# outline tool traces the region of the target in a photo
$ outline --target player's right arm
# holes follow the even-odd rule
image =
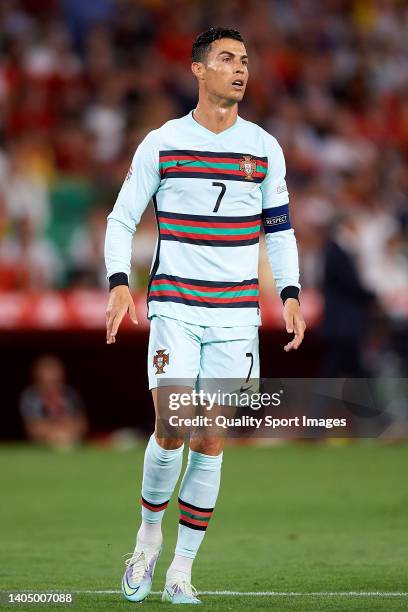
[[[158,151],[154,144],[154,135],[152,131],[138,147],[135,154],[129,171],[120,191],[112,212],[109,213],[105,241],[105,261],[109,283],[110,295],[106,312],[106,340],[108,345],[114,343],[121,322],[127,312],[132,321],[137,324],[134,302],[129,290],[129,279],[131,268],[131,262],[132,240],[140,219],[150,200],[157,190],[160,182],[158,158]]]

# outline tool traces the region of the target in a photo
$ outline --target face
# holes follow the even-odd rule
[[[47,357],[40,358],[35,367],[35,378],[37,383],[45,387],[57,387],[64,381],[64,374],[62,366],[58,359],[51,356]]]
[[[239,102],[243,99],[248,79],[248,58],[244,44],[242,42],[227,38],[224,38],[213,42],[206,57],[203,62],[196,62],[192,64],[192,69],[199,82],[200,87],[210,95],[226,101],[232,104]]]

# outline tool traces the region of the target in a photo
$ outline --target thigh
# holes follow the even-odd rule
[[[160,386],[173,385],[194,386],[199,373],[200,363],[201,341],[202,328],[170,318],[156,316],[151,319],[148,352],[148,366],[149,388],[152,389]]]
[[[259,349],[258,326],[247,326],[232,328],[208,328],[208,332],[204,335],[201,353],[200,372],[200,379],[239,379],[244,382],[253,379],[259,379],[260,370],[259,363]]]
[[[257,325],[232,328],[208,328],[204,335],[202,347],[199,380],[199,388],[206,394],[207,404],[204,410],[205,414],[212,418],[212,425],[208,428],[202,428],[195,432],[193,443],[199,445],[203,443],[213,445],[217,453],[221,452],[223,445],[223,440],[227,434],[227,429],[219,425],[219,419],[226,417],[233,418],[244,394],[248,396],[258,392],[259,384],[259,352],[258,329]]]

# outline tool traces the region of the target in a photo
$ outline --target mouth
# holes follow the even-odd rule
[[[243,88],[244,84],[244,81],[241,79],[237,79],[231,84],[236,88]]]

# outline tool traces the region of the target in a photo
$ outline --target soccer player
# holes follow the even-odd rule
[[[277,287],[283,302],[283,314],[287,332],[294,335],[285,347],[285,351],[297,349],[303,340],[305,325],[298,298],[300,289],[296,240],[290,223],[283,151],[275,139],[257,125],[238,117],[237,108],[244,95],[248,79],[248,57],[240,32],[231,29],[212,28],[196,38],[192,50],[192,71],[198,82],[199,100],[195,110],[149,133],[136,150],[131,167],[108,220],[105,253],[110,292],[107,314],[107,344],[115,343],[119,326],[126,313],[137,324],[134,304],[128,288],[132,237],[148,202],[153,198],[159,234],[148,290],[148,316],[150,320],[148,371],[157,418],[159,414],[158,388],[165,380],[184,379],[245,379],[252,366],[252,379],[259,376],[258,338],[259,314],[257,278],[260,228],[263,223],[268,254]],[[174,558],[167,572],[163,600],[176,604],[201,603],[191,582],[191,569],[215,506],[219,489],[223,446],[221,437],[208,436],[191,437],[187,465],[179,492],[180,521]],[[182,436],[159,436],[156,425],[145,452],[141,498],[142,520],[133,554],[128,561],[122,584],[122,592],[129,601],[142,601],[150,593],[154,569],[162,546],[161,521],[180,475],[184,440]]]

